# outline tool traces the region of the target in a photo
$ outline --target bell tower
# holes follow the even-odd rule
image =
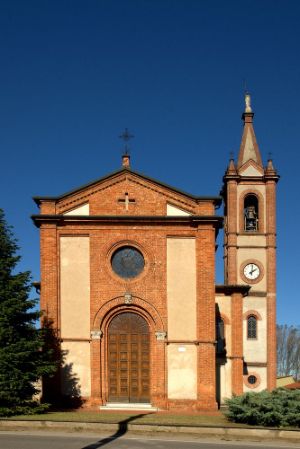
[[[253,126],[253,120],[254,114],[251,107],[251,99],[248,92],[245,96],[245,110],[242,116],[244,127],[237,163],[231,158],[224,177],[223,195],[225,206],[224,245],[225,285],[250,285],[249,295],[243,298],[243,351],[244,359],[243,391],[259,391],[266,388],[271,389],[276,388],[276,184],[279,178],[270,158],[265,168],[263,165]]]

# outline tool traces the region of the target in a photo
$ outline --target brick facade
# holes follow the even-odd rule
[[[216,361],[216,310],[215,253],[216,235],[223,222],[222,217],[215,216],[215,208],[221,201],[220,197],[202,198],[185,193],[131,170],[129,155],[123,157],[123,166],[119,171],[59,197],[35,197],[41,213],[32,217],[40,231],[41,253],[41,308],[51,321],[62,344],[79,344],[74,355],[83,378],[88,370],[86,388],[91,390],[86,399],[89,404],[104,405],[109,401],[108,366],[108,328],[114,317],[124,312],[136,313],[144,318],[150,330],[150,403],[162,409],[174,409],[213,410],[217,408]],[[232,160],[225,176],[223,193],[225,204],[225,285],[218,287],[225,305],[220,304],[220,315],[228,329],[231,342],[227,349],[227,360],[231,360],[231,371],[230,375],[231,393],[239,394],[243,393],[244,375],[243,310],[245,298],[250,288],[240,280],[239,251],[238,238],[243,217],[243,196],[238,194],[238,187],[245,181]],[[196,287],[195,300],[196,326],[194,339],[185,338],[169,339],[167,256],[167,238],[193,239],[195,243],[195,265]],[[69,331],[62,337],[61,330],[62,296],[61,289],[62,277],[70,282],[70,289],[81,279],[67,280],[64,268],[73,260],[65,260],[61,254],[60,242],[63,237],[87,237],[89,241],[89,308],[84,310],[90,317],[90,334],[80,337]],[[275,215],[275,186],[278,179],[273,167],[269,166],[264,178],[250,180],[254,190],[257,184],[266,185],[266,205],[267,265],[265,269],[267,277],[267,324],[268,340],[267,349],[268,389],[275,386],[276,349],[275,330],[275,238],[276,234]],[[195,398],[178,396],[174,393],[168,398],[168,345],[178,345],[178,351],[185,351],[189,347],[196,348],[196,385]],[[119,277],[111,268],[111,258],[115,251],[124,246],[129,246],[138,249],[144,258],[145,265],[141,273],[132,279]],[[90,363],[81,367],[80,356],[82,348],[90,348]],[[263,193],[259,192],[260,218],[265,222]],[[61,387],[58,375],[50,387],[60,393]],[[88,213],[76,215],[76,208],[88,205]],[[248,179],[244,196],[253,191]],[[252,122],[247,115],[245,122],[252,132]],[[175,209],[175,215],[168,215],[168,205]],[[230,304],[231,312],[226,311],[226,301]],[[186,317],[177,316],[178,324]],[[130,296],[130,303],[126,302],[126,295]],[[82,324],[78,315],[78,328]],[[78,299],[78,307],[84,307]],[[261,223],[259,231],[264,231]],[[242,142],[247,140],[244,135]]]

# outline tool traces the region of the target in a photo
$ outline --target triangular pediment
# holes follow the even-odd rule
[[[72,207],[75,215],[76,209],[80,212],[80,207],[77,209],[76,205],[77,201],[81,201],[88,200],[90,215],[168,215],[168,210],[167,203],[171,201],[176,204],[178,210],[177,215],[189,214],[184,210],[195,208],[197,204],[195,198],[191,195],[182,192],[131,170],[120,170],[120,171],[92,183],[77,190],[67,194],[59,199],[58,204],[58,213],[65,213],[65,209]],[[172,214],[176,215],[174,209]]]
[[[258,177],[256,176],[262,177],[264,174],[264,172],[262,168],[253,160],[248,160],[243,166],[242,165],[238,171],[239,175],[245,177]]]
[[[39,204],[44,201],[49,202],[54,202],[56,214],[73,215],[157,215],[163,216],[170,215],[191,215],[199,213],[199,202],[207,203],[220,204],[220,197],[200,197],[193,195],[127,168],[123,168],[118,171],[57,197],[34,197],[35,201]]]

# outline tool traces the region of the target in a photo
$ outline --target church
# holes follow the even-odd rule
[[[149,407],[162,410],[215,410],[229,397],[251,391],[276,388],[276,185],[279,177],[270,158],[264,167],[253,127],[253,115],[249,94],[245,94],[244,127],[237,161],[231,159],[225,171],[220,196],[205,197],[185,192],[131,169],[129,152],[124,152],[121,168],[95,181],[56,197],[33,197],[40,213],[31,217],[40,231],[41,308],[57,333],[59,344],[64,356],[63,364],[51,387],[62,397],[79,395],[87,404],[109,409],[115,406],[137,408]],[[220,228],[224,228],[224,285],[217,285],[215,281],[216,238]],[[219,214],[222,203],[224,207],[223,217]]]

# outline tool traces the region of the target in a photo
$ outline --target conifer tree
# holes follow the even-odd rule
[[[20,413],[30,413],[43,410],[44,406],[36,403],[32,398],[37,391],[34,383],[44,375],[51,375],[56,370],[56,364],[45,340],[45,331],[36,328],[36,323],[40,316],[40,312],[34,309],[37,301],[29,298],[31,287],[31,277],[30,272],[17,272],[17,267],[20,257],[17,253],[19,249],[10,227],[6,222],[3,210],[0,208],[0,415],[10,415]]]

